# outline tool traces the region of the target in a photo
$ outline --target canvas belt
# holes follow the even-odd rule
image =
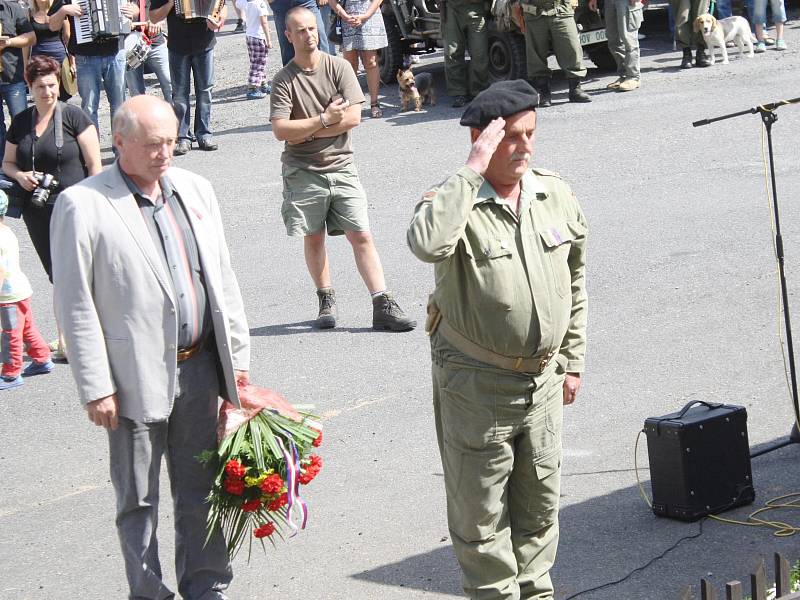
[[[521,8],[523,12],[535,15],[539,14],[546,10],[551,10],[555,9],[557,3],[554,1],[550,2],[542,2],[534,4],[530,4],[526,3],[521,4]]]
[[[444,319],[435,302],[430,298],[428,306],[428,319],[426,323],[426,331],[431,335],[438,330],[451,345],[464,354],[474,359],[502,369],[523,373],[536,374],[542,373],[556,354],[556,351],[548,351],[532,357],[511,357],[499,354],[474,342],[458,331]]]

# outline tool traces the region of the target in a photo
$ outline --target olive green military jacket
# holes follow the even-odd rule
[[[556,360],[568,372],[583,372],[586,342],[587,304],[585,269],[587,225],[580,207],[569,187],[557,174],[541,169],[531,169],[522,177],[519,218],[503,200],[498,201],[494,188],[471,168],[465,166],[439,186],[425,193],[417,207],[407,234],[407,241],[412,251],[421,261],[435,263],[435,289],[433,297],[444,319],[455,329],[474,343],[503,356],[528,358],[550,352],[558,353]]]

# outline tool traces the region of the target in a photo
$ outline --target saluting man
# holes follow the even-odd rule
[[[434,263],[436,286],[429,307],[428,330],[432,345],[433,399],[437,436],[444,470],[449,528],[468,597],[477,600],[553,599],[553,588],[549,574],[557,552],[560,479],[562,404],[572,404],[579,390],[586,343],[587,299],[585,284],[586,219],[568,185],[556,173],[529,167],[533,151],[538,95],[528,83],[518,80],[495,84],[477,96],[464,113],[460,124],[470,127],[472,147],[466,164],[440,185],[427,192],[417,207],[407,235],[410,248],[421,261]]]

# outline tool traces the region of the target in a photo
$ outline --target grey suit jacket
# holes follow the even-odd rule
[[[177,360],[177,313],[171,285],[136,201],[115,165],[61,192],[55,207],[51,227],[55,312],[66,342],[70,364],[83,405],[116,392],[119,401],[120,415],[137,421],[152,422],[169,418],[175,395]],[[216,197],[209,181],[182,169],[172,168],[166,174],[185,205],[199,251],[222,372],[221,395],[235,404],[239,404],[234,371],[249,369],[249,333],[238,283],[232,270]]]

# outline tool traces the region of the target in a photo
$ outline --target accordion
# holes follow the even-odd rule
[[[174,9],[175,15],[184,20],[213,18],[214,20],[218,19],[226,0],[175,0]]]
[[[131,23],[120,11],[120,1],[126,0],[73,0],[82,10],[82,15],[74,19],[76,28],[74,33],[77,45],[125,35],[131,32]]]

